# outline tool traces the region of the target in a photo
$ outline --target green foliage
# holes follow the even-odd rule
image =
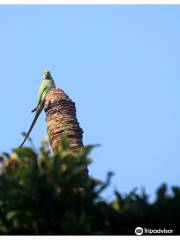
[[[88,155],[94,146],[88,146],[76,153],[69,152],[66,142],[63,150],[54,154],[51,153],[46,142],[44,142],[41,147],[38,153],[30,148],[15,149],[12,154],[4,153],[3,172],[0,176],[0,234],[23,234],[27,235],[34,234],[49,235],[47,234],[70,235],[98,235],[121,234],[133,234],[136,226],[149,226],[155,223],[157,228],[158,224],[167,226],[179,224],[180,200],[180,188],[176,187],[172,188],[173,194],[168,195],[166,185],[162,185],[157,192],[157,197],[154,203],[149,203],[146,193],[137,194],[135,190],[124,196],[116,191],[114,201],[109,203],[101,197],[101,193],[106,189],[112,176],[111,172],[107,174],[107,178],[104,182],[86,176],[86,166],[92,162]]]

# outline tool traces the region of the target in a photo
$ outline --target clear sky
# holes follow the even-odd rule
[[[77,116],[81,126],[84,130],[84,144],[100,143],[101,147],[95,149],[92,154],[94,161],[90,168],[90,174],[97,178],[104,179],[108,170],[115,172],[110,188],[105,195],[107,199],[111,199],[113,190],[117,189],[124,194],[136,187],[140,188],[145,187],[152,198],[155,191],[160,184],[166,182],[170,185],[179,185],[180,179],[179,171],[180,167],[180,47],[180,6],[136,5],[53,5],[0,5],[0,56],[1,80],[0,107],[1,111],[0,126],[1,141],[0,146],[0,151],[9,151],[19,145],[22,140],[21,131],[27,131],[33,116],[29,111],[36,105],[38,87],[42,78],[42,73],[46,67],[50,70],[57,86],[62,89],[76,102]],[[46,135],[45,113],[42,113],[31,135],[36,146],[40,145],[41,138]]]

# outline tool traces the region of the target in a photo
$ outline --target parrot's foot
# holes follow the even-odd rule
[[[30,112],[32,113],[36,111],[37,109],[37,107],[35,108]]]

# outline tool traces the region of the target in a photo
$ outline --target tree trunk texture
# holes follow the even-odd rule
[[[83,146],[83,140],[82,142],[83,135],[83,131],[81,127],[79,125],[78,121],[76,117],[76,110],[75,103],[69,98],[67,94],[64,93],[64,91],[58,88],[53,88],[48,91],[48,92],[45,98],[45,105],[44,109],[46,114],[47,129],[49,140],[53,150],[54,151],[58,149],[61,149],[61,141],[65,134],[66,135],[69,143],[69,148],[71,151],[75,151],[80,150]]]

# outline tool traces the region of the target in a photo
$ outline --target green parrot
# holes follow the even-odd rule
[[[44,73],[44,77],[40,85],[39,90],[38,101],[37,106],[30,112],[36,112],[34,118],[28,131],[23,141],[20,145],[19,148],[21,148],[22,147],[29,136],[39,116],[43,109],[44,105],[44,100],[47,93],[51,88],[56,88],[55,83],[53,79],[49,70],[45,70]]]

